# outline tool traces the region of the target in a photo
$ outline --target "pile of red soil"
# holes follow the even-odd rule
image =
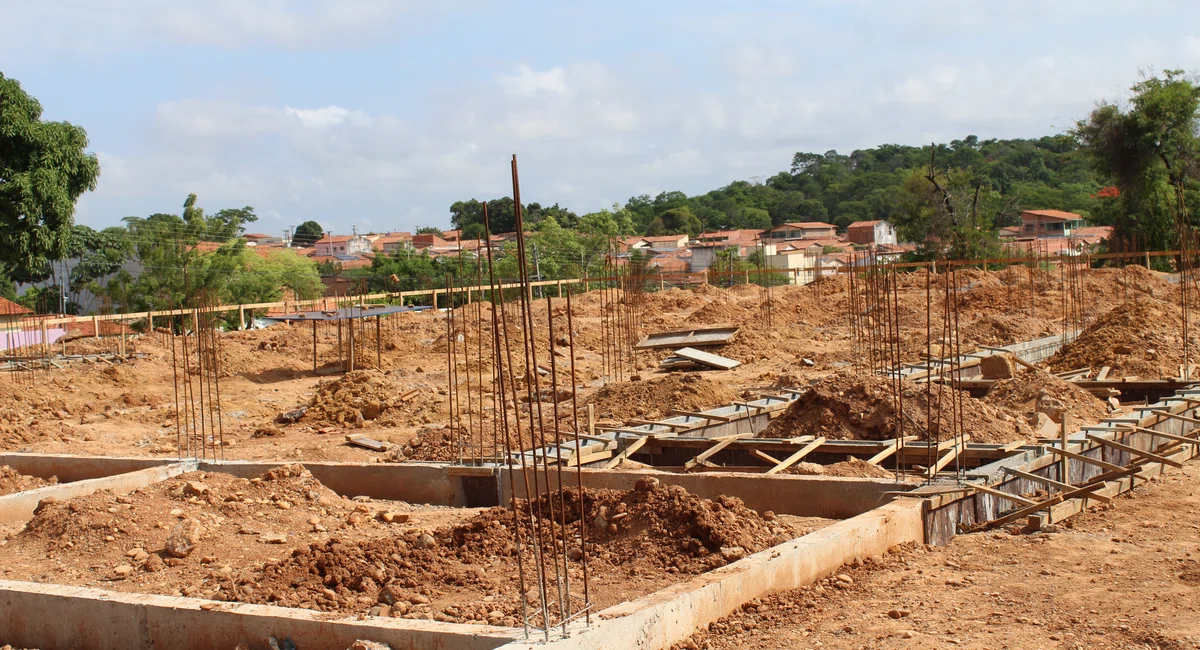
[[[397,417],[410,400],[419,394],[419,390],[406,390],[388,375],[378,370],[357,370],[345,374],[337,379],[320,383],[304,416],[304,420],[344,426],[355,426],[367,421],[374,421],[383,426],[395,426]]]
[[[982,401],[1006,410],[1018,417],[1030,417],[1037,412],[1044,412],[1056,422],[1061,422],[1060,412],[1064,411],[1070,418],[1070,425],[1094,424],[1108,415],[1107,404],[1085,389],[1043,371],[1026,371],[1014,378],[997,382]]]
[[[1091,368],[1095,371],[1104,365],[1111,368],[1110,376],[1115,378],[1135,376],[1145,379],[1179,376],[1179,365],[1183,363],[1182,326],[1178,307],[1149,297],[1140,296],[1125,303],[1119,304],[1083,330],[1077,339],[1060,349],[1048,362],[1051,369],[1058,371]],[[1194,362],[1197,342],[1193,329],[1191,347]]]
[[[598,390],[585,401],[594,405],[597,417],[620,420],[626,420],[632,418],[657,419],[665,416],[670,409],[697,411],[727,405],[738,398],[738,393],[726,384],[698,374],[679,374],[648,381],[632,381],[612,383]]]
[[[343,612],[366,612],[408,618],[433,618],[458,622],[515,625],[522,615],[512,511],[495,507],[480,514],[464,525],[445,527],[432,532],[410,529],[395,537],[354,544],[334,540],[295,551],[290,558],[230,581],[225,590],[243,601]],[[738,498],[701,499],[680,487],[663,488],[651,479],[644,479],[639,489],[629,491],[587,490],[583,502],[583,517],[587,526],[587,549],[592,580],[614,573],[699,574],[796,536],[789,525],[747,509]],[[560,539],[558,500],[564,500],[572,582],[579,580],[581,550],[578,546],[579,493],[571,488],[545,495],[533,503],[517,502],[522,522],[528,521],[531,506],[547,532],[544,548],[549,549],[550,537]],[[532,563],[528,536],[523,540],[527,590]],[[597,610],[612,604],[601,594],[594,597]],[[253,584],[248,594],[234,585]]]
[[[21,474],[9,466],[3,465],[0,468],[0,496],[2,496],[55,484],[58,482],[56,476],[47,481],[40,478]]]
[[[884,377],[847,371],[829,376],[812,386],[758,436],[764,438],[788,438],[808,435],[823,436],[829,439],[884,440],[899,437],[901,420],[892,397],[891,382]],[[972,441],[984,443],[1004,443],[1031,438],[1031,431],[1027,423],[1016,419],[1005,412],[972,397],[964,391],[960,392],[940,384],[928,385],[903,382],[904,435],[915,435],[924,440],[929,438],[927,420],[938,423],[938,403],[941,407],[942,434],[935,429],[932,437],[941,440],[951,437],[951,401],[961,399],[965,428]],[[927,405],[931,407],[931,417],[927,417]]]

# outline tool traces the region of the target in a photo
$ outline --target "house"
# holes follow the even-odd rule
[[[765,235],[768,239],[777,240],[823,238],[836,238],[836,228],[831,224],[820,222],[793,222],[779,225],[766,231]]]
[[[448,242],[439,235],[429,234],[417,234],[412,236],[412,248],[419,250],[423,250],[429,248],[439,248],[447,246]]]
[[[1032,210],[1022,212],[1022,237],[1069,237],[1076,230],[1084,227],[1084,221],[1082,216],[1074,213],[1056,210]]]
[[[886,221],[878,220],[854,222],[847,229],[846,234],[847,238],[852,244],[861,245],[891,245],[897,243],[897,236],[895,228]]]
[[[373,243],[373,250],[387,254],[392,254],[399,251],[413,248],[413,235],[409,232],[390,232],[375,239]]]
[[[1021,236],[1021,226],[1011,226],[1007,227],[1003,227],[998,230],[998,237],[1001,239],[1014,239]]]
[[[647,236],[640,239],[650,248],[655,251],[664,251],[685,249],[688,246],[689,236],[685,233],[683,234],[656,236]]]
[[[251,247],[282,241],[282,238],[259,233],[251,233],[249,234],[244,234],[240,237],[246,242],[246,246]]]
[[[313,257],[350,256],[361,255],[372,251],[371,241],[361,235],[337,236],[326,235],[325,237],[314,244]]]
[[[0,297],[0,332],[9,332],[19,330],[21,318],[34,312],[6,298]]]

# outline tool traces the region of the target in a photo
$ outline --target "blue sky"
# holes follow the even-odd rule
[[[42,101],[46,117],[84,125],[103,166],[98,189],[80,200],[77,221],[97,227],[116,224],[123,216],[178,211],[186,194],[194,191],[208,210],[253,205],[261,217],[253,230],[275,234],[310,218],[335,231],[379,231],[447,224],[450,202],[509,194],[508,156],[520,156],[523,199],[589,212],[638,194],[678,189],[694,195],[739,179],[764,179],[788,167],[794,151],[852,150],[884,143],[920,144],[964,137],[1031,137],[1067,130],[1101,99],[1120,99],[1142,71],[1200,67],[1200,3],[1147,0],[970,0],[731,2],[696,0],[501,3],[488,0],[305,0],[7,0],[0,3],[0,70]]]

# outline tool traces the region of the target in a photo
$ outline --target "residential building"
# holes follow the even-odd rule
[[[314,244],[313,257],[350,256],[361,255],[372,251],[371,241],[362,235],[338,236],[328,235]]]
[[[852,244],[861,245],[891,245],[897,243],[897,236],[895,228],[887,221],[878,220],[854,222],[847,229],[846,234],[847,238]]]
[[[387,254],[392,254],[399,251],[413,248],[413,235],[409,232],[391,232],[377,238],[373,243],[373,249],[377,252],[381,252]]]
[[[689,237],[685,232],[684,234],[655,236],[650,236],[642,238],[649,248],[656,251],[664,251],[685,249],[688,245]]]
[[[766,231],[765,236],[770,239],[777,240],[823,238],[836,238],[836,227],[831,224],[820,222],[793,222],[779,225]]]
[[[1082,216],[1077,214],[1058,210],[1031,210],[1022,212],[1022,227],[1021,236],[1026,237],[1070,237],[1074,231],[1084,227],[1084,221]]]
[[[251,233],[247,234],[244,234],[240,237],[245,240],[246,246],[250,247],[279,242],[283,239],[281,238],[259,233]]]
[[[417,234],[412,236],[412,247],[418,250],[422,250],[433,247],[438,248],[447,246],[448,242],[440,236],[432,234]]]

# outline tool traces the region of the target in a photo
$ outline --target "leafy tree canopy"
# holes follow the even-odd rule
[[[292,245],[296,247],[310,247],[320,240],[324,233],[320,223],[310,220],[304,222],[297,226],[292,236]]]

